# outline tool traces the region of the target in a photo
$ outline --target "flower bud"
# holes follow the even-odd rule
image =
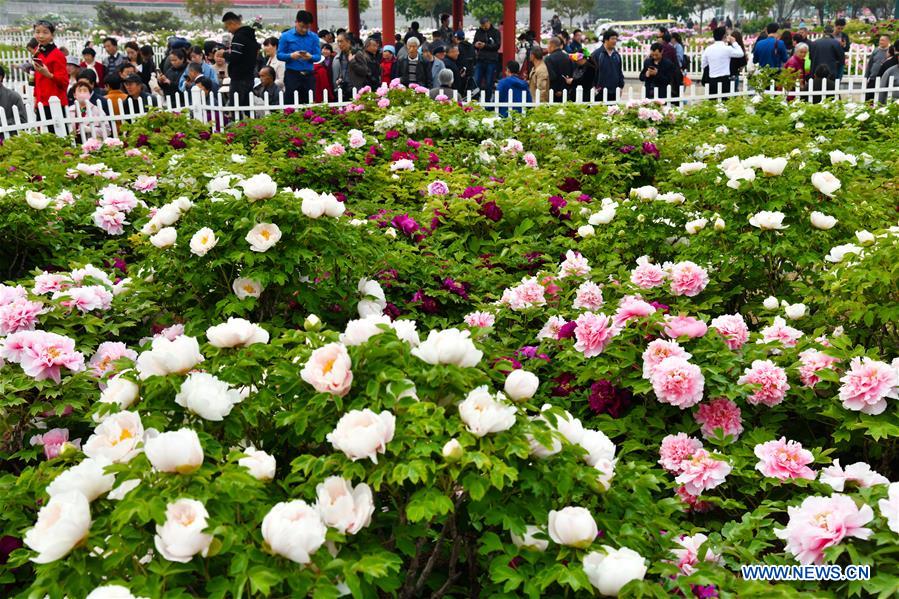
[[[445,460],[450,462],[459,460],[462,456],[464,452],[464,449],[457,439],[453,438],[444,445],[442,450],[442,454]]]
[[[314,331],[318,331],[321,327],[321,320],[317,315],[313,314],[309,314],[304,321],[304,329],[311,332]]]

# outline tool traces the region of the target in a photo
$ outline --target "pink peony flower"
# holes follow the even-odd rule
[[[33,446],[42,446],[46,459],[52,459],[58,457],[67,444],[80,449],[80,438],[69,443],[69,430],[66,428],[53,428],[42,434],[32,436],[29,443]]]
[[[652,371],[650,380],[659,402],[675,405],[681,409],[689,408],[701,401],[704,388],[704,378],[699,367],[687,361],[684,357],[673,356],[663,359]]]
[[[679,474],[682,470],[682,465],[684,461],[689,459],[698,450],[703,448],[702,442],[682,432],[675,435],[670,434],[663,438],[660,447],[660,458],[658,462],[664,469],[672,473]]]
[[[113,209],[127,214],[137,206],[138,201],[133,191],[116,185],[108,185],[100,190],[101,198],[98,203],[99,206]]]
[[[760,403],[770,407],[777,405],[782,402],[790,386],[787,381],[786,371],[769,360],[754,360],[750,368],[745,369],[743,376],[738,379],[738,384],[744,385],[748,384],[759,386],[747,400],[751,404],[756,405]]]
[[[4,305],[18,300],[27,299],[27,291],[22,285],[11,286],[0,284],[0,305]]]
[[[433,196],[441,196],[449,194],[449,187],[444,181],[436,180],[428,184],[427,189],[428,195]]]
[[[754,453],[760,459],[755,468],[765,476],[778,479],[782,481],[799,478],[814,480],[816,476],[816,472],[807,466],[815,461],[812,453],[804,449],[800,443],[792,440],[788,441],[782,436],[781,439],[769,441],[755,446]]]
[[[53,379],[57,384],[61,381],[60,368],[64,366],[73,371],[79,371],[84,369],[84,356],[79,352],[75,351],[75,343],[73,339],[53,333],[39,331],[24,331],[12,334],[6,338],[0,350],[0,357],[15,363],[19,363],[25,373],[36,380]]]
[[[688,360],[693,356],[681,347],[676,341],[670,341],[662,339],[656,339],[648,344],[647,349],[642,353],[643,363],[643,378],[650,380],[656,367],[665,359],[674,356]]]
[[[473,327],[490,328],[495,324],[495,316],[489,312],[477,311],[467,314],[464,318],[464,322],[468,325]]]
[[[701,561],[716,563],[721,563],[721,556],[715,553],[707,546],[703,559],[699,560],[699,552],[702,545],[708,541],[708,537],[704,533],[699,533],[691,536],[683,535],[675,541],[679,548],[671,550],[677,559],[676,564],[684,575],[692,575],[696,570],[695,566]]]
[[[591,281],[586,281],[581,284],[577,290],[575,300],[573,304],[573,309],[598,310],[604,303],[602,291],[600,287]]]
[[[805,387],[813,387],[821,380],[815,373],[824,369],[829,369],[835,364],[839,362],[839,359],[832,357],[821,351],[814,349],[807,349],[799,354],[801,365],[799,369],[800,379]]]
[[[676,316],[666,315],[664,330],[665,335],[673,339],[684,337],[696,338],[704,336],[708,329],[707,325],[702,321],[693,317],[687,316]]]
[[[341,143],[335,142],[325,147],[324,152],[327,156],[338,157],[343,155],[347,152],[345,148]]]
[[[545,305],[545,288],[533,277],[523,279],[518,286],[504,290],[500,303],[507,305],[513,310],[522,310],[536,306],[540,306]]]
[[[377,103],[378,107],[381,108],[386,108],[390,106],[390,101],[388,98],[384,97],[380,99],[379,99]]]
[[[557,339],[560,330],[567,322],[562,316],[551,316],[536,337],[539,339],[543,339],[548,338],[553,339]]]
[[[668,270],[671,291],[674,295],[692,297],[697,295],[704,290],[709,281],[709,276],[705,269],[690,261],[683,261],[670,266]]]
[[[839,459],[836,459],[831,466],[822,469],[821,474],[819,478],[820,482],[830,485],[835,491],[843,492],[846,482],[855,482],[860,488],[865,488],[881,484],[890,484],[889,479],[872,470],[871,466],[865,462],[857,462],[842,468]]]
[[[4,305],[0,305],[0,336],[8,335],[25,330],[33,330],[35,326],[38,314],[40,314],[43,308],[42,303],[20,298]]]
[[[74,287],[62,292],[57,292],[53,294],[52,299],[60,299],[63,306],[76,308],[83,312],[90,312],[96,310],[109,310],[114,295],[105,287],[100,285],[87,285],[89,286]]]
[[[132,186],[136,190],[142,192],[149,192],[153,190],[157,187],[158,183],[157,177],[150,175],[139,175],[136,179]]]
[[[96,225],[111,235],[121,235],[124,231],[123,225],[128,224],[126,220],[126,213],[118,210],[113,206],[98,206],[93,214],[93,220]]]
[[[842,384],[839,391],[839,396],[844,408],[851,410],[873,415],[881,414],[887,407],[886,398],[896,399],[899,395],[897,388],[899,384],[899,372],[894,366],[865,357],[856,357],[851,360],[849,369],[840,380]]]
[[[637,295],[629,295],[621,298],[614,320],[616,326],[624,326],[629,321],[633,319],[640,319],[656,313],[656,308]]]
[[[536,156],[531,152],[527,152],[522,157],[524,162],[527,167],[535,169],[538,168],[538,162]]]
[[[309,359],[302,368],[300,375],[303,380],[313,386],[317,392],[329,393],[338,397],[344,397],[349,391],[353,382],[352,362],[345,346],[340,343],[330,343],[313,351]]]
[[[711,321],[711,328],[715,329],[724,339],[728,347],[733,350],[739,349],[747,342],[749,335],[749,330],[741,314],[733,314],[731,315],[722,315],[715,318]]]
[[[588,260],[578,252],[567,250],[565,259],[560,265],[559,274],[559,278],[564,278],[570,276],[587,276],[590,272],[590,268]]]
[[[122,358],[137,359],[137,354],[134,350],[130,350],[125,343],[117,342],[103,342],[98,347],[95,353],[88,364],[93,374],[96,378],[101,378],[113,371],[113,362]]]
[[[694,417],[697,423],[702,425],[701,431],[706,440],[720,435],[734,442],[743,431],[740,408],[733,402],[725,398],[718,398],[704,404],[700,404]]]
[[[575,349],[583,353],[585,358],[593,357],[601,354],[614,336],[621,330],[614,326],[611,318],[604,314],[597,314],[589,312],[580,315],[576,320],[575,339],[576,337]]]
[[[649,262],[648,256],[643,256],[637,259],[638,266],[632,271],[630,279],[633,284],[644,289],[650,289],[662,285],[668,276],[665,270],[660,266]]]
[[[688,492],[685,486],[681,485],[676,490],[676,494],[684,503],[688,505],[691,511],[700,513],[709,511],[714,506],[709,502],[699,500],[697,496],[695,496]]]
[[[873,531],[863,526],[873,520],[873,509],[864,503],[860,510],[850,497],[840,494],[835,494],[829,497],[815,496],[806,497],[800,506],[788,507],[789,520],[785,528],[773,530],[776,536],[786,541],[786,551],[792,554],[802,564],[821,564],[824,558],[823,553],[826,548],[837,545],[844,539],[852,537],[867,540]]]
[[[681,473],[674,479],[678,483],[684,485],[684,490],[688,493],[695,496],[701,495],[705,491],[712,489],[720,485],[733,468],[727,461],[717,459],[704,449],[697,449],[691,457],[683,461],[680,467]]]
[[[774,319],[773,324],[761,330],[762,339],[759,343],[766,343],[774,341],[778,341],[785,347],[794,347],[797,343],[798,339],[803,336],[803,332],[795,328],[788,326],[783,318],[779,316]]]
[[[45,294],[66,289],[71,285],[72,281],[68,275],[60,274],[43,273],[35,277],[35,284],[32,290],[33,294]]]
[[[103,148],[103,142],[98,138],[91,138],[82,143],[82,152],[89,153],[97,151]]]

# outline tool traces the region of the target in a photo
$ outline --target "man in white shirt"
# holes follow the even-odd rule
[[[740,58],[744,56],[744,51],[732,36],[728,35],[725,27],[718,27],[713,32],[714,43],[705,49],[702,54],[703,82],[708,84],[707,94],[728,94],[731,90],[731,77],[730,64],[732,58]],[[709,69],[706,76],[705,69]]]

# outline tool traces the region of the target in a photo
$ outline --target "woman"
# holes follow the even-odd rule
[[[69,79],[66,65],[67,59],[54,43],[55,26],[47,20],[39,20],[34,24],[33,33],[38,45],[33,55],[32,62],[34,69],[34,101],[36,106],[42,106],[43,116],[49,118],[49,102],[51,98],[56,97],[62,106],[66,106],[68,102],[66,93],[68,88]]]
[[[743,69],[747,66],[748,62],[747,56],[742,34],[739,30],[734,30],[731,34],[735,41],[743,51],[744,55],[739,58],[730,58],[730,72],[732,84],[732,90],[736,92],[740,91],[740,75]]]
[[[683,41],[680,33],[675,32],[671,32],[672,41],[671,43],[674,48],[675,49],[678,61],[678,66],[685,75],[689,72],[689,66],[686,60],[685,50],[683,45]]]
[[[796,80],[800,89],[805,89],[808,75],[805,64],[809,49],[808,45],[804,43],[799,43],[795,48],[793,54],[784,65],[784,70],[788,70],[793,71],[796,75]],[[787,96],[788,101],[794,100],[794,96]]]
[[[80,81],[74,85],[74,103],[68,106],[68,116],[76,120],[73,129],[74,134],[83,141],[92,138],[103,139],[109,135],[109,124],[105,121],[106,116],[102,108],[91,102],[93,90],[88,82]]]
[[[577,98],[578,89],[580,89],[581,99],[585,101],[590,100],[596,77],[596,65],[592,56],[587,58],[582,52],[577,52],[570,55],[573,66],[572,76],[564,78],[570,89],[573,98]]]
[[[780,40],[784,42],[788,55],[792,55],[794,53],[795,45],[794,39],[792,34],[789,30],[785,30],[781,33]]]
[[[391,45],[385,45],[382,50],[382,55],[380,63],[380,80],[382,84],[389,84],[392,79],[396,62],[395,53],[395,47]]]
[[[128,60],[135,68],[136,73],[140,76],[145,85],[149,83],[149,72],[147,79],[144,81],[144,67],[139,45],[134,41],[130,41],[125,44],[125,50]]]
[[[285,63],[277,58],[278,38],[270,37],[263,40],[263,46],[264,66],[272,67],[276,73],[276,83],[283,85],[285,70]]]
[[[157,65],[156,65],[152,47],[148,45],[144,45],[140,49],[141,66],[138,73],[145,85],[149,87],[151,78],[156,71]]]

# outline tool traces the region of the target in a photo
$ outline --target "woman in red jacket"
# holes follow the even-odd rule
[[[319,61],[313,65],[313,71],[315,80],[314,101],[317,103],[324,103],[325,91],[327,95],[328,102],[334,101],[334,92],[330,77],[330,69],[327,65],[327,58],[330,56],[331,46],[326,44],[321,47],[321,57]]]
[[[67,105],[67,91],[69,78],[66,67],[66,58],[53,42],[55,26],[47,20],[40,20],[35,23],[33,30],[35,39],[39,42],[39,47],[33,58],[35,73],[34,100],[36,105],[43,105],[44,116],[49,116],[49,101],[51,97],[57,97],[62,106]]]

